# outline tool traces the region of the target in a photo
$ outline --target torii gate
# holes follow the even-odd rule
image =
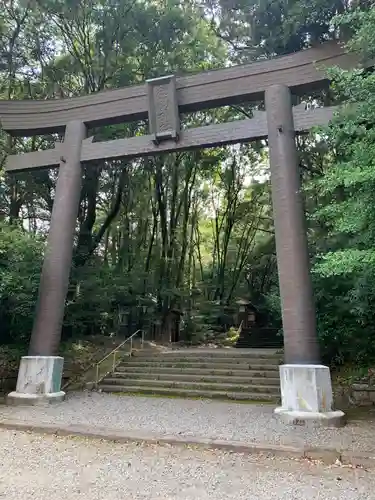
[[[56,144],[55,149],[8,156],[6,170],[10,173],[41,168],[60,167],[39,290],[39,296],[28,356],[21,359],[16,391],[8,396],[8,402],[33,404],[42,400],[61,401],[64,397],[61,387],[63,359],[57,356],[72,258],[73,242],[81,188],[81,165],[94,160],[141,157],[182,150],[245,142],[268,137],[277,256],[283,319],[285,364],[280,367],[282,404],[276,411],[288,421],[301,423],[311,418],[326,424],[336,425],[342,420],[343,412],[332,412],[332,392],[329,368],[322,366],[317,342],[315,310],[309,267],[309,259],[295,138],[295,133],[303,133],[316,125],[328,123],[334,113],[332,107],[307,110],[300,106],[292,107],[291,93],[299,95],[307,91],[328,87],[328,82],[322,67],[338,65],[347,70],[356,64],[356,57],[346,52],[337,43],[328,43],[312,49],[266,61],[181,77],[170,76],[149,80],[145,84],[71,99],[39,101],[0,101],[0,116],[3,129],[12,135],[29,136],[45,133],[65,132],[64,142]],[[263,99],[267,111],[256,112],[254,118],[184,130],[180,128],[179,113]],[[145,118],[149,120],[150,135],[95,143],[86,135],[91,127],[131,121]]]

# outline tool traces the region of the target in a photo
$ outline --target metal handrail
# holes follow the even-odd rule
[[[242,331],[243,323],[244,321],[242,320],[238,329],[238,335],[239,337]]]
[[[144,342],[144,330],[138,330],[120,344],[103,358],[98,362],[96,364],[96,368],[95,387],[97,388],[98,384],[110,373],[114,372],[117,366],[119,361],[116,363],[116,356],[118,352],[126,343],[130,342],[130,349],[127,355],[131,355],[133,348],[133,338],[137,335],[141,334],[141,347],[143,350]],[[107,371],[104,375],[100,376],[99,374],[100,370],[100,365],[111,356],[113,356],[112,370]]]

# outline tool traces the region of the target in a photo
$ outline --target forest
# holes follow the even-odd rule
[[[85,166],[73,259],[62,339],[101,333],[107,335],[116,330],[124,313],[133,328],[150,328],[154,323],[166,329],[170,310],[182,311],[181,335],[185,341],[199,343],[221,332],[227,312],[239,298],[247,298],[266,318],[267,326],[282,329],[266,140],[256,143],[150,157],[128,161],[105,161]],[[180,75],[276,57],[307,48],[331,39],[339,39],[366,60],[375,56],[375,7],[370,0],[0,0],[0,99],[64,99],[143,82],[147,78],[173,74]],[[333,365],[348,363],[370,366],[375,358],[375,74],[371,71],[326,69],[332,83],[329,91],[304,96],[306,105],[343,104],[329,126],[297,138],[306,214],[319,334],[324,360]],[[11,137],[0,131],[0,346],[29,344],[44,250],[52,209],[57,171],[43,170],[9,176],[4,170],[7,155],[49,148],[61,137],[48,135],[29,138]],[[183,117],[186,126],[216,123],[250,116],[265,105],[260,102],[190,114]],[[99,127],[93,131],[96,141],[145,134],[147,122],[136,122],[119,126]]]

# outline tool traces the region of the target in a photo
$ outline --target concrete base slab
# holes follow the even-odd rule
[[[61,385],[63,365],[64,361],[62,357],[54,356],[26,356],[21,359],[17,382],[16,391],[10,393],[7,398],[7,403],[13,405],[35,405],[45,403],[60,402],[64,400],[65,394],[61,389]]]
[[[7,395],[6,400],[6,404],[14,406],[21,405],[27,405],[32,406],[44,404],[54,403],[58,403],[64,401],[66,393],[62,391],[55,393],[46,394],[42,395],[24,394],[13,391]]]
[[[287,424],[294,425],[306,425],[326,427],[343,427],[346,423],[346,418],[344,412],[340,411],[333,411],[324,413],[318,412],[288,411],[281,407],[275,409],[275,413]]]
[[[282,403],[281,407],[276,409],[275,413],[280,416],[285,423],[296,425],[310,425],[330,427],[340,427],[345,425],[345,414],[341,411],[332,411],[333,398],[330,371],[328,367],[323,365],[313,365],[287,364],[279,366],[281,389]]]

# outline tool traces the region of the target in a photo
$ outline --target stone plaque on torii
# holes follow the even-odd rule
[[[6,170],[11,174],[40,168],[59,167],[59,171],[48,239],[41,276],[38,301],[28,356],[21,359],[16,391],[7,396],[10,403],[33,403],[41,400],[60,401],[65,397],[61,387],[63,359],[57,356],[72,258],[73,243],[81,189],[82,165],[94,160],[128,159],[176,151],[246,142],[268,137],[277,257],[283,320],[285,364],[280,367],[282,404],[276,411],[288,421],[315,419],[321,422],[336,424],[342,420],[343,412],[332,412],[332,392],[329,368],[321,365],[316,330],[315,308],[309,266],[309,259],[295,138],[296,134],[304,133],[314,126],[328,123],[333,115],[334,107],[306,110],[304,106],[292,106],[292,94],[301,95],[310,90],[326,88],[329,84],[323,68],[335,65],[348,69],[358,64],[355,55],[345,52],[338,44],[330,42],[319,47],[271,60],[181,77],[168,76],[148,81],[141,85],[71,99],[39,101],[0,101],[0,118],[3,129],[11,135],[26,136],[47,133],[64,132],[64,141],[56,144],[54,149],[8,156]],[[257,111],[251,119],[182,130],[179,117],[182,113],[264,99],[266,111]],[[87,138],[91,127],[132,121],[147,118],[149,123],[149,135],[94,143],[91,137]]]

